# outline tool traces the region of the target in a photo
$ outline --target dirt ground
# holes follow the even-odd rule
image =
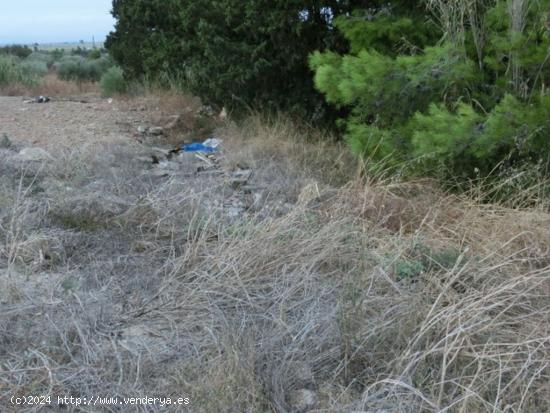
[[[54,100],[45,104],[25,103],[25,98],[19,97],[0,97],[0,136],[7,135],[10,140],[28,145],[36,145],[51,150],[61,147],[78,145],[94,142],[116,142],[122,140],[132,139],[132,133],[128,125],[138,124],[143,117],[140,111],[134,111],[123,109],[115,103],[109,103],[108,99],[94,98],[88,98],[80,100]]]

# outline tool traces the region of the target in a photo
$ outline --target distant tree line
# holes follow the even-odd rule
[[[9,45],[1,47],[0,48],[0,54],[17,56],[18,58],[23,59],[27,58],[33,51],[32,49],[25,45]]]

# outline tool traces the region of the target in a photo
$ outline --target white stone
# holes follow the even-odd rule
[[[148,132],[152,135],[154,136],[158,136],[163,134],[164,132],[163,128],[161,127],[151,127]]]

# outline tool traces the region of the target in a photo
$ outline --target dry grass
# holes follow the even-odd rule
[[[29,86],[21,84],[12,84],[4,86],[0,89],[0,94],[7,96],[41,96],[39,95],[54,97],[79,96],[85,94],[90,94],[99,95],[99,85],[96,83],[87,82],[79,84],[75,83],[77,82],[60,80],[55,73],[50,73],[42,78],[37,86]]]
[[[10,396],[32,394],[191,397],[191,412],[300,412],[293,401],[300,390],[314,391],[318,402],[308,410],[320,412],[550,412],[550,285],[548,213],[478,204],[469,198],[445,195],[433,183],[365,182],[354,180],[355,164],[335,145],[318,138],[302,139],[305,132],[280,119],[269,126],[255,117],[242,128],[228,125],[217,132],[225,141],[224,166],[249,166],[263,203],[238,219],[229,219],[219,205],[242,194],[229,188],[217,175],[157,178],[142,174],[144,166],[135,160],[144,147],[90,147],[66,153],[55,163],[33,168],[17,163],[14,152],[0,151],[0,272],[0,410],[10,411]],[[80,223],[88,205],[102,225]],[[158,405],[117,411],[167,411]]]

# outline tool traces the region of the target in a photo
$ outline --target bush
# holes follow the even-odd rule
[[[547,63],[550,38],[543,15],[550,5],[550,1],[532,2],[524,11],[522,26],[514,26],[517,10],[506,7],[506,2],[484,3],[469,14],[457,15],[461,9],[439,1],[419,2],[417,7],[427,4],[434,6],[437,19],[441,24],[442,42],[426,33],[433,24],[419,19],[413,27],[409,21],[410,11],[396,7],[382,6],[336,20],[336,25],[350,42],[351,53],[343,55],[332,52],[314,53],[310,58],[310,64],[315,73],[315,84],[330,104],[350,111],[342,121],[350,148],[359,156],[379,159],[391,157],[394,166],[406,160],[410,173],[441,176],[469,178],[490,174],[499,165],[514,168],[524,163],[538,164],[548,157],[550,97],[545,89],[550,80],[550,67]]]
[[[16,45],[12,45],[8,46],[0,47],[0,54],[17,56],[18,58],[23,59],[29,56],[32,52],[32,51],[28,46]]]
[[[79,83],[86,82],[96,82],[100,80],[102,75],[113,65],[108,58],[102,58],[94,60],[89,60],[80,56],[64,56],[57,66],[58,77],[63,80],[74,81]]]
[[[24,76],[35,77],[37,78],[42,77],[48,73],[48,68],[47,63],[42,61],[32,60],[26,60],[20,63],[20,68]]]
[[[23,61],[28,62],[38,62],[47,66],[48,70],[53,65],[54,61],[54,55],[53,53],[45,52],[33,52]]]
[[[124,76],[123,70],[119,66],[114,66],[109,69],[102,75],[100,83],[102,95],[105,97],[109,97],[117,94],[121,94],[125,93],[127,89],[127,85]]]
[[[8,55],[0,55],[0,86],[5,86],[11,84],[19,83],[30,86],[34,86],[38,81],[40,76],[37,70],[39,71],[37,67],[31,68],[27,66],[23,67],[17,57]]]
[[[5,85],[10,83],[19,79],[20,73],[14,60],[13,56],[4,56],[0,55],[0,85]]]
[[[89,53],[88,58],[92,60],[96,60],[101,58],[101,54],[100,50],[96,49],[94,49]]]

